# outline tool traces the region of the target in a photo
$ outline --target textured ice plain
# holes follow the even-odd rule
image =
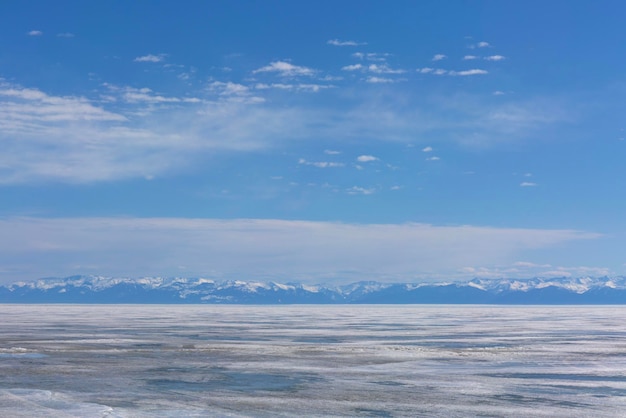
[[[626,307],[556,307],[380,305],[337,306],[93,305],[0,305],[0,417],[101,417],[308,416],[540,417],[617,417],[626,415]]]

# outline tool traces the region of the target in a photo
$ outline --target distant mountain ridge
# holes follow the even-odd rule
[[[95,276],[73,276],[65,278],[49,278],[0,286],[0,303],[155,303],[188,304],[208,303],[215,304],[626,304],[626,276],[608,277],[505,279],[474,279],[467,281],[404,283],[386,283],[367,281],[335,286],[236,280],[220,281],[203,278],[173,278],[151,277],[137,279]]]

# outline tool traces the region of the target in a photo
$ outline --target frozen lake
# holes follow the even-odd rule
[[[626,307],[380,306],[275,306],[69,305],[0,305],[0,417],[181,417],[220,416],[403,416],[448,417],[479,416],[614,417],[626,415]]]

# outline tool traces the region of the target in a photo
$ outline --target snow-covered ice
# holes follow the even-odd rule
[[[363,305],[222,306],[208,305],[0,305],[0,416],[81,417],[306,416],[506,416],[619,417],[626,408],[626,307],[381,306]]]

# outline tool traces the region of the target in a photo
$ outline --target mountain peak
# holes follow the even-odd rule
[[[147,277],[135,278],[92,276],[73,276],[64,278],[44,278],[28,282],[21,281],[0,287],[0,302],[21,303],[250,303],[258,304],[299,303],[466,303],[519,304],[626,304],[626,278],[622,276],[610,277],[536,277],[528,279],[502,278],[474,278],[468,281],[451,281],[408,283],[386,283],[374,281],[364,281],[335,286],[240,280],[218,281],[206,278],[165,277]]]

